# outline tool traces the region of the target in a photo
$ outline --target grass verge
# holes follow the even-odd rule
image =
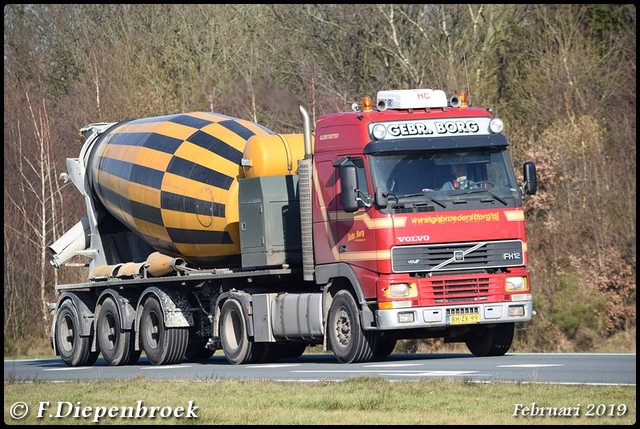
[[[214,374],[209,380],[191,381],[159,381],[138,376],[129,380],[87,381],[65,383],[4,381],[4,420],[6,424],[87,424],[98,422],[105,424],[257,424],[269,425],[284,424],[308,425],[313,424],[336,425],[369,424],[406,425],[549,424],[633,424],[636,420],[636,388],[627,386],[551,385],[543,384],[477,383],[467,381],[441,379],[406,382],[392,382],[376,377],[360,377],[341,382],[296,383],[290,382],[216,380]],[[16,413],[24,413],[25,405],[29,410],[23,418],[15,419]],[[154,417],[150,414],[155,406]]]

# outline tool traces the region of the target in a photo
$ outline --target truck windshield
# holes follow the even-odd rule
[[[487,195],[502,199],[515,197],[519,195],[509,157],[505,148],[489,148],[467,149],[463,151],[414,151],[402,153],[394,152],[381,152],[370,156],[370,168],[374,189],[383,185],[391,195],[399,198],[424,194],[438,199],[459,198],[465,195],[472,197]]]

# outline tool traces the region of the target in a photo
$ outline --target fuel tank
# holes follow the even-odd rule
[[[241,261],[238,222],[238,180],[245,176],[241,164],[246,143],[252,136],[267,136],[275,134],[270,130],[253,122],[211,112],[194,112],[133,120],[114,124],[97,139],[88,158],[87,171],[89,185],[106,210],[153,248],[164,254],[182,258],[194,267],[207,268],[239,265]]]

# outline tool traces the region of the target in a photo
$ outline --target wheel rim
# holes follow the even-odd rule
[[[70,352],[73,350],[74,342],[74,334],[75,332],[73,320],[72,320],[70,315],[66,314],[60,326],[61,326],[61,339],[60,344],[65,351],[66,352]]]
[[[150,312],[148,318],[148,323],[147,327],[145,331],[145,335],[147,340],[146,342],[149,347],[155,349],[157,348],[160,340],[160,322],[158,316],[156,312]]]
[[[339,344],[344,347],[348,346],[351,340],[351,329],[350,318],[348,313],[343,307],[337,312],[336,319],[335,329],[336,333],[336,338]]]
[[[228,344],[229,348],[235,350],[239,348],[240,343],[242,339],[241,335],[241,322],[238,315],[235,311],[230,311],[225,317],[224,330],[226,343]]]
[[[101,329],[102,328],[100,337],[103,341],[100,347],[104,347],[110,351],[114,349],[116,345],[117,338],[117,334],[116,321],[112,313],[107,313],[104,318],[104,321],[101,325]]]

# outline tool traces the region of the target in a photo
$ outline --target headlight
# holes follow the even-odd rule
[[[413,297],[417,296],[417,289],[415,283],[399,283],[397,284],[390,284],[388,288],[384,290],[385,296],[391,298],[396,298]]]
[[[498,118],[492,118],[490,122],[489,127],[490,131],[495,134],[498,134],[502,132],[504,128],[504,124],[502,120]]]
[[[528,290],[527,277],[508,277],[505,281],[505,291],[509,292],[512,291],[523,291]]]

